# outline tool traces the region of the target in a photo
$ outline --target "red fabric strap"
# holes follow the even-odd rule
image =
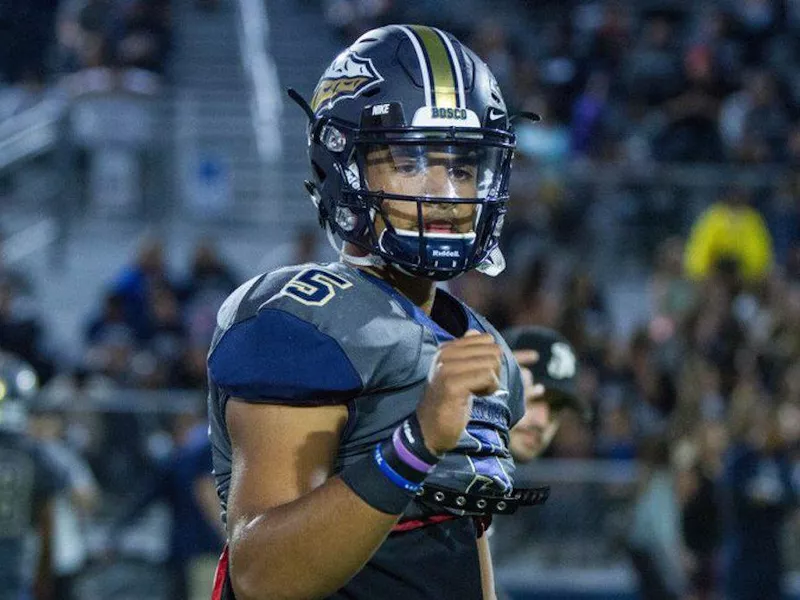
[[[458,518],[454,515],[436,515],[420,520],[411,520],[402,522],[395,525],[392,530],[392,533],[403,532],[435,524],[456,518]]]
[[[220,557],[215,573],[212,595],[211,600],[229,600],[222,596],[228,571],[229,555],[229,550],[227,544],[226,544]]]

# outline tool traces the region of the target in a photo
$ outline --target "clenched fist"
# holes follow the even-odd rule
[[[417,415],[427,447],[433,453],[439,455],[455,447],[470,418],[473,395],[490,395],[498,389],[503,352],[491,335],[470,330],[463,337],[443,344],[434,358],[424,396],[417,408]]]

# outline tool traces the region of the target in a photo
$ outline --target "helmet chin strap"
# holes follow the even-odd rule
[[[346,251],[344,241],[340,248],[337,244],[336,239],[329,223],[325,223],[325,229],[327,240],[342,262],[361,267],[381,267],[386,266],[386,262],[381,257],[371,254],[364,256],[356,256]]]

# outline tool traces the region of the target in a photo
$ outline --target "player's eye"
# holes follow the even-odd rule
[[[464,165],[457,165],[450,168],[449,172],[451,179],[460,182],[468,182],[475,181],[476,171],[475,167]]]
[[[418,160],[410,159],[403,159],[396,162],[394,167],[396,172],[403,175],[414,175],[420,172],[420,164]]]

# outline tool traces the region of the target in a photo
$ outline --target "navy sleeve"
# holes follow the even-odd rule
[[[361,378],[337,340],[319,330],[316,326],[285,311],[265,307],[253,317],[232,325],[222,336],[209,357],[209,370],[213,383],[228,395],[256,402],[272,402],[299,405],[318,405],[343,403],[356,396],[362,389]]]

